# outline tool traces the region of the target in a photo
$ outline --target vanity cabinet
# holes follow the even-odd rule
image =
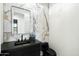
[[[40,52],[41,48],[40,50],[41,44],[42,43],[36,40],[35,41],[30,43],[19,45],[15,45],[15,41],[9,42],[5,42],[2,44],[1,51],[3,53],[8,53],[8,55],[13,56],[40,56]]]

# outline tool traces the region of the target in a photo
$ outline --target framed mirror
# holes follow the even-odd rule
[[[20,8],[21,7],[12,6],[11,8],[11,12],[12,26],[12,34],[27,34],[31,32],[31,11],[26,9]]]

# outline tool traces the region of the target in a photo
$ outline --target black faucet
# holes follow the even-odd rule
[[[23,41],[23,33],[21,36],[21,41]]]

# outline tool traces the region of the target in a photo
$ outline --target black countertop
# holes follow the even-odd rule
[[[1,50],[5,50],[18,48],[23,46],[27,46],[27,47],[32,45],[32,46],[36,44],[40,44],[41,42],[37,40],[34,41],[30,43],[18,45],[15,45],[15,42],[17,41],[5,42],[2,44],[1,45]]]

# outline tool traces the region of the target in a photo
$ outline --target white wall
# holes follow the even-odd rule
[[[79,4],[52,4],[50,5],[49,14],[49,25],[50,23],[49,27],[50,25],[49,29],[50,27],[50,32],[48,33],[50,33],[49,37],[50,35],[49,39],[50,37],[49,42],[49,46],[56,51],[57,55],[64,55],[62,56],[67,55],[69,56],[72,55],[70,56],[75,55],[73,56],[77,55],[76,56],[78,55],[79,57]]]
[[[1,44],[3,41],[3,13],[2,15],[3,11],[3,4],[0,3],[0,53],[1,51]]]

